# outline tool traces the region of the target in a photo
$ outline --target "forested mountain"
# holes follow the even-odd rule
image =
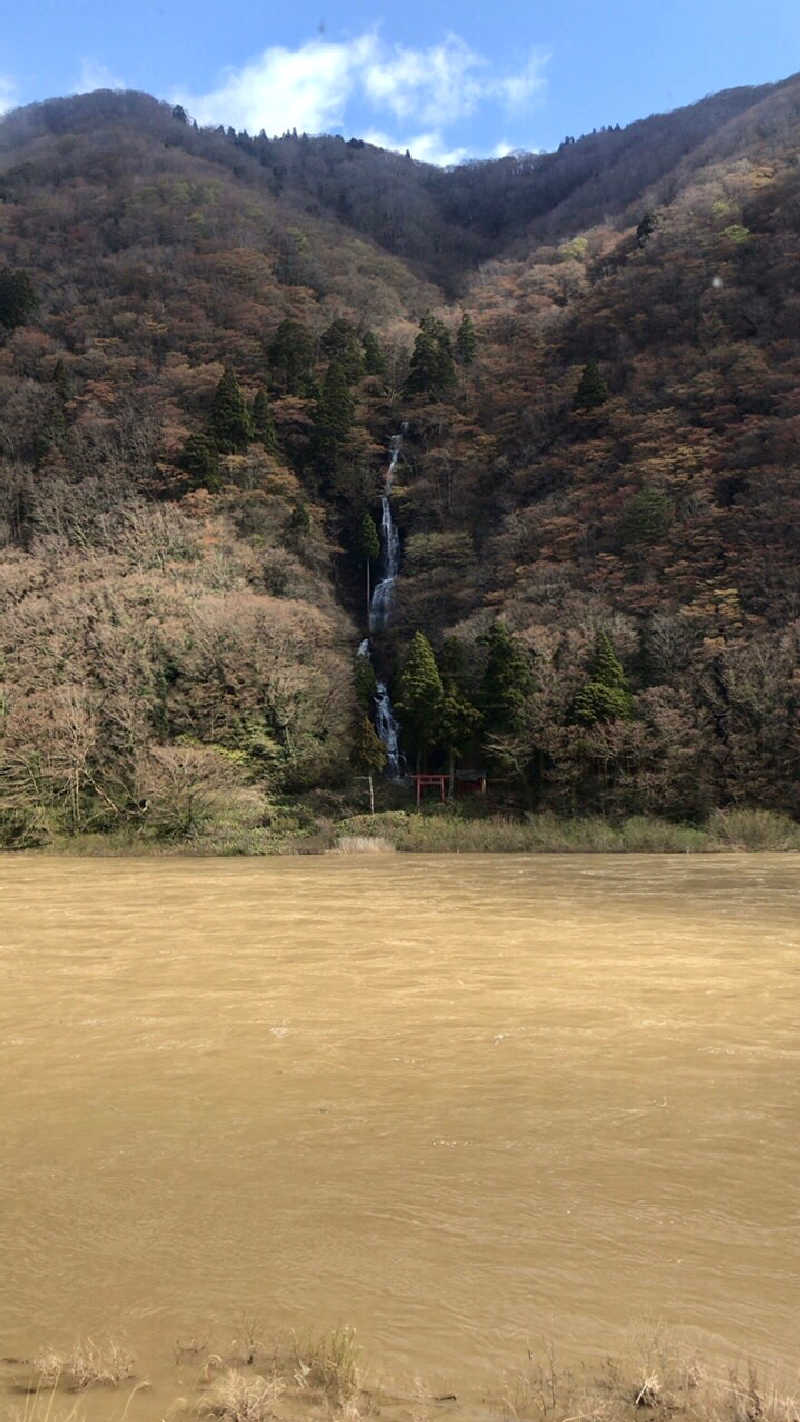
[[[208,131],[147,95],[100,93],[34,105],[0,121],[0,678],[0,828],[6,844],[42,843],[54,830],[141,828],[163,837],[197,833],[212,819],[235,848],[244,826],[268,823],[286,797],[343,793],[370,761],[371,679],[352,654],[364,632],[365,562],[375,574],[375,527],[388,439],[406,425],[393,498],[403,546],[393,616],[374,653],[405,718],[405,753],[440,765],[455,757],[488,765],[500,796],[519,805],[692,816],[735,802],[800,810],[800,583],[797,524],[800,503],[800,79],[715,95],[688,109],[564,142],[555,154],[523,155],[441,171],[353,140]]]

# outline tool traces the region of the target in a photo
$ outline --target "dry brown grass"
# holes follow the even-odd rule
[[[636,1331],[622,1360],[607,1360],[603,1368],[594,1372],[559,1367],[554,1348],[548,1347],[541,1356],[530,1356],[527,1368],[506,1377],[495,1403],[506,1422],[639,1422],[643,1419],[685,1419],[689,1422],[800,1422],[798,1390],[788,1390],[776,1381],[762,1378],[752,1363],[727,1367],[702,1360],[678,1333],[656,1324]]]
[[[698,1379],[698,1402],[706,1417],[724,1422],[800,1422],[800,1387],[788,1392],[777,1380],[761,1377],[753,1363],[735,1365],[724,1372],[709,1371]]]
[[[571,1370],[562,1366],[557,1356],[554,1343],[548,1343],[539,1355],[529,1352],[528,1364],[524,1368],[505,1376],[499,1400],[503,1417],[509,1422],[558,1422],[572,1414],[573,1418],[599,1417],[605,1414],[597,1411],[595,1400],[590,1402],[578,1376]]]
[[[199,1403],[198,1412],[201,1417],[215,1417],[230,1422],[265,1422],[275,1416],[276,1405],[286,1388],[285,1382],[277,1376],[266,1378],[257,1374],[247,1374],[231,1367],[216,1380],[205,1397]]]
[[[2,1412],[3,1422],[81,1422],[82,1416],[80,1405],[77,1399],[68,1404],[59,1394],[57,1386],[42,1389],[38,1388],[26,1394],[23,1405],[8,1404]]]
[[[346,1422],[357,1422],[360,1416],[356,1402],[360,1384],[357,1362],[359,1350],[354,1330],[344,1327],[301,1343],[295,1334],[282,1341],[264,1342],[258,1319],[244,1314],[237,1320],[236,1334],[220,1353],[207,1353],[196,1383],[204,1391],[194,1410],[204,1417],[216,1416],[231,1422],[259,1422],[279,1416],[276,1410],[281,1398],[294,1419],[299,1405],[304,1413],[320,1405],[326,1415],[335,1409]],[[186,1360],[200,1355],[199,1340],[192,1339],[176,1348],[176,1359]]]
[[[334,1406],[341,1407],[352,1399],[358,1391],[360,1385],[358,1363],[359,1349],[354,1328],[342,1327],[309,1341],[301,1347],[294,1339],[294,1381],[297,1386],[321,1393]]]
[[[564,1366],[553,1343],[530,1355],[524,1368],[506,1375],[482,1412],[487,1422],[501,1418],[506,1422],[800,1422],[800,1385],[787,1387],[746,1361],[730,1365],[709,1356],[699,1358],[696,1349],[677,1331],[652,1323],[632,1333],[621,1358],[593,1368]],[[157,1414],[168,1419],[197,1417],[225,1422],[288,1422],[337,1415],[341,1422],[358,1422],[369,1414],[382,1412],[387,1422],[433,1422],[442,1415],[433,1404],[457,1398],[433,1398],[420,1382],[412,1396],[399,1397],[364,1387],[359,1364],[360,1352],[354,1329],[343,1327],[301,1343],[294,1335],[280,1343],[265,1344],[257,1319],[242,1314],[230,1344],[218,1353],[207,1352],[207,1339],[193,1338],[175,1344],[175,1362],[204,1361],[192,1393]],[[117,1387],[133,1375],[133,1357],[120,1343],[83,1340],[65,1354],[49,1348],[27,1364],[27,1376],[13,1381],[17,1393],[26,1392],[23,1404],[0,1408],[0,1422],[83,1422],[80,1401],[64,1397],[67,1392],[81,1393],[92,1386]],[[449,1414],[454,1420],[475,1414],[467,1398]],[[146,1383],[134,1385],[116,1422],[125,1422],[131,1400]]]
[[[76,1342],[72,1349],[65,1353],[49,1347],[31,1361],[36,1388],[60,1389],[79,1392],[95,1386],[116,1387],[134,1377],[135,1365],[134,1357],[126,1347],[113,1339],[97,1342],[90,1337]]]
[[[0,1408],[1,1422],[84,1422],[84,1413],[81,1401],[76,1398],[69,1402],[63,1395],[63,1380],[60,1376],[53,1385],[37,1386],[27,1391],[22,1405],[7,1404]],[[131,1388],[122,1410],[112,1422],[125,1422],[132,1402],[139,1392],[150,1387],[148,1382],[140,1382]]]
[[[332,852],[338,854],[346,855],[394,852],[396,847],[386,839],[381,837],[373,837],[365,835],[340,836]]]

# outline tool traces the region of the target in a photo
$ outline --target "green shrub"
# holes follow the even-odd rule
[[[620,827],[620,849],[630,852],[686,853],[691,852],[701,852],[711,847],[707,830],[690,825],[678,824],[662,819],[643,816],[634,816],[625,820]]]
[[[709,834],[719,848],[780,851],[800,849],[800,826],[786,814],[765,809],[753,808],[732,808],[713,812],[708,823]]]
[[[646,485],[629,499],[622,511],[618,526],[618,538],[620,549],[623,553],[627,547],[653,544],[663,538],[673,522],[674,508],[670,499],[660,490]]]
[[[35,804],[28,807],[0,808],[0,849],[20,850],[40,848],[48,844],[52,837],[52,828],[43,809]]]

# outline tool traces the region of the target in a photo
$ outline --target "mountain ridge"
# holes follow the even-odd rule
[[[445,170],[354,139],[290,134],[272,138],[175,122],[173,106],[135,91],[102,90],[69,99],[46,100],[12,112],[0,122],[0,153],[69,126],[74,133],[94,128],[99,120],[133,120],[165,141],[228,167],[240,180],[265,182],[276,194],[287,187],[297,198],[312,199],[345,226],[356,215],[362,230],[392,252],[420,259],[413,233],[398,228],[396,205],[378,217],[374,210],[387,182],[413,192],[429,231],[437,223],[469,228],[473,239],[454,252],[461,262],[484,260],[499,253],[490,243],[507,226],[506,241],[522,236],[551,237],[582,229],[611,214],[624,218],[629,207],[653,188],[655,202],[669,200],[657,183],[691,152],[703,163],[719,155],[702,149],[720,142],[728,128],[735,135],[748,116],[761,110],[769,125],[771,108],[794,118],[800,110],[800,75],[793,75],[775,83],[729,89],[682,108],[565,141],[553,152],[469,161]],[[476,210],[476,188],[483,197]]]
[[[7,844],[42,842],[54,827],[185,837],[219,821],[232,845],[308,795],[348,795],[371,690],[352,666],[363,623],[364,567],[389,437],[408,423],[394,496],[403,545],[392,624],[375,649],[381,672],[400,694],[414,632],[424,629],[451,691],[476,710],[464,753],[487,759],[510,805],[693,816],[740,801],[797,811],[799,778],[800,580],[797,573],[800,257],[800,78],[724,93],[683,110],[563,144],[556,154],[497,160],[445,172],[344,139],[262,138],[199,130],[149,96],[103,92],[22,109],[0,122],[0,569],[3,584],[0,828]],[[492,628],[503,626],[531,673],[507,716],[489,690]],[[600,632],[618,654],[631,700],[590,693]],[[443,719],[426,754],[449,754]]]

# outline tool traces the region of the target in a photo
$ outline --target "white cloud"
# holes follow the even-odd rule
[[[501,98],[509,112],[518,112],[525,109],[546,86],[545,68],[551,56],[547,51],[535,50],[529,56],[525,67],[518,73],[502,77],[494,82],[494,92]]]
[[[378,130],[369,130],[362,135],[366,142],[382,148],[404,153],[407,151],[417,160],[444,167],[456,165],[471,154],[467,147],[449,147],[441,132],[435,129],[402,139],[397,139]]]
[[[358,75],[371,61],[377,47],[375,35],[366,34],[349,43],[333,43],[317,38],[292,51],[278,46],[268,48],[257,58],[239,70],[229,69],[216,89],[205,95],[192,95],[185,91],[174,94],[173,98],[184,105],[201,124],[226,124],[255,133],[263,128],[271,135],[295,127],[302,131],[315,132],[340,126],[347,102],[357,86]]]
[[[445,141],[441,133],[437,131],[430,131],[421,133],[411,138],[406,146],[414,158],[429,163],[444,167],[453,166],[469,156],[469,149],[463,146],[447,148]]]
[[[4,75],[0,75],[0,115],[4,114],[14,107],[17,102],[17,87],[14,81],[8,76]]]
[[[443,125],[471,116],[480,104],[495,100],[510,112],[523,111],[546,86],[544,71],[550,57],[545,51],[532,51],[521,71],[499,76],[493,74],[487,60],[474,51],[457,35],[449,34],[444,42],[424,50],[412,50],[399,46],[368,66],[363,79],[366,96],[376,105],[387,106],[400,120],[412,116],[424,124]]]
[[[348,110],[353,104],[398,123],[420,129],[414,138],[400,144],[386,138],[386,146],[409,148],[413,155],[430,162],[450,164],[467,155],[469,150],[445,139],[443,129],[473,116],[482,105],[499,106],[510,113],[523,111],[543,91],[546,54],[533,51],[518,72],[499,74],[458,35],[448,34],[441,43],[420,49],[386,43],[373,29],[344,42],[317,37],[294,49],[272,45],[241,68],[224,70],[216,87],[204,94],[193,94],[184,88],[171,94],[172,101],[181,103],[201,124],[222,124],[255,133],[263,128],[270,135],[294,128],[311,133],[341,129],[348,120]],[[361,122],[350,131],[364,132]]]
[[[124,89],[126,85],[124,79],[114,74],[109,67],[90,58],[82,57],[78,81],[71,92],[78,93],[85,93],[100,89]]]
[[[421,123],[447,123],[472,115],[478,103],[491,89],[491,82],[481,81],[480,74],[488,64],[456,35],[450,34],[443,43],[424,50],[413,50],[399,46],[380,56],[366,67],[363,77],[364,92],[375,107],[388,107],[396,118],[416,117]]]

